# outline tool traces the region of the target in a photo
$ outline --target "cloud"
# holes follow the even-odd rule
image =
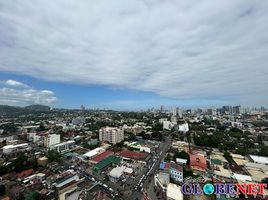
[[[0,87],[0,104],[3,105],[23,106],[27,105],[36,104],[41,104],[48,105],[53,103],[58,100],[57,99],[53,91],[47,90],[38,90],[30,88],[30,86],[26,87],[28,89],[25,89],[26,84],[13,80],[10,80],[6,81],[2,81],[8,86],[12,86],[10,87]]]
[[[224,97],[229,101],[251,103],[257,102],[266,103],[268,87],[268,56],[268,1],[241,0],[233,1],[216,1],[212,0],[196,1],[192,0],[176,1],[148,0],[128,1],[124,0],[118,1],[90,1],[84,2],[60,0],[56,2],[24,0],[26,1],[1,1],[0,6],[0,71],[5,71],[28,75],[46,80],[90,85],[91,84],[103,85],[111,87],[153,92],[164,97],[175,99],[220,99]]]
[[[7,81],[3,81],[3,85],[4,84],[7,86],[13,87],[17,87],[28,88],[29,86],[28,85],[18,81],[14,80],[5,80]]]

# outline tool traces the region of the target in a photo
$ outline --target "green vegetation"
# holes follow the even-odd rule
[[[22,153],[18,155],[16,159],[12,162],[12,166],[13,168],[16,172],[20,172],[27,169],[36,169],[37,167],[37,161],[34,157],[34,159],[30,159],[29,161],[28,157],[24,154]]]
[[[5,193],[5,186],[4,185],[0,185],[0,196],[3,196]]]
[[[261,146],[260,150],[258,154],[258,155],[263,156],[268,156],[268,146],[263,146],[265,145]]]
[[[268,186],[268,178],[264,178],[263,180],[262,178],[262,183],[266,183]]]
[[[98,147],[100,145],[98,144],[94,144],[96,145],[85,143],[83,145],[84,148],[92,150]]]
[[[190,160],[190,158],[189,154],[184,151],[180,151],[182,152],[176,152],[174,156],[173,157],[173,161],[176,161],[176,158],[180,158],[185,159],[187,160],[187,164],[189,164]]]
[[[223,136],[222,132],[214,132],[213,135],[208,135],[205,133],[200,134],[196,135],[195,134],[193,138],[195,143],[195,144],[199,146],[203,146],[215,148],[218,148],[219,144],[219,140],[220,142]]]
[[[163,125],[160,123],[155,123],[154,125],[153,123],[152,130],[153,131],[162,131],[163,129]]]
[[[41,199],[41,197],[39,193],[35,192],[31,192],[29,193],[25,196],[25,200],[37,200]]]
[[[233,159],[229,152],[225,151],[224,154],[225,159],[230,163],[234,163]]]
[[[46,157],[48,158],[48,162],[50,163],[51,162],[55,162],[53,161],[59,162],[61,158],[61,154],[58,152],[54,150],[49,150],[47,153]]]
[[[10,133],[15,133],[16,132],[18,128],[16,124],[12,123],[8,123],[0,125],[0,129],[3,129],[5,134]]]
[[[18,154],[17,158],[11,162],[11,164],[4,166],[1,165],[0,168],[0,175],[11,172],[11,171],[20,172],[24,170],[31,169],[36,169],[37,167],[37,160],[35,158],[31,159],[28,159],[28,157],[22,153]]]
[[[169,162],[173,160],[173,157],[169,154],[167,154],[167,155],[164,159],[165,162]]]

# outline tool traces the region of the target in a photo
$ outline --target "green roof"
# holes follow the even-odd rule
[[[116,156],[111,155],[111,156],[108,157],[102,160],[98,163],[96,164],[93,170],[101,170],[106,167],[110,165],[111,164],[116,164],[120,163],[121,160],[122,159]]]
[[[222,161],[218,159],[211,159],[211,161],[213,164],[220,165],[222,164]]]

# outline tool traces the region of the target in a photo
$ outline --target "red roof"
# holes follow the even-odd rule
[[[204,156],[200,154],[191,154],[190,157],[190,165],[193,169],[201,171],[205,171],[206,169],[206,160]]]
[[[166,163],[165,164],[164,169],[169,169],[171,164],[168,162]]]
[[[17,174],[18,179],[19,178],[31,175],[33,173],[33,169],[27,169],[29,170],[25,170]]]
[[[113,152],[108,150],[98,155],[94,156],[91,160],[92,162],[97,163],[104,159],[113,154]]]
[[[122,157],[134,159],[145,159],[148,155],[148,153],[142,152],[138,152],[125,150],[123,151],[119,154],[121,157]]]
[[[173,162],[171,162],[170,165],[170,167],[178,171],[183,172],[183,167],[182,166],[177,164]]]
[[[2,200],[10,200],[10,197],[6,196],[1,199]]]

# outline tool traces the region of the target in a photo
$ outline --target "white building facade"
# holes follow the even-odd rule
[[[100,141],[104,141],[114,144],[118,143],[124,140],[124,133],[123,129],[118,128],[114,127],[104,127],[99,130],[99,139]]]

